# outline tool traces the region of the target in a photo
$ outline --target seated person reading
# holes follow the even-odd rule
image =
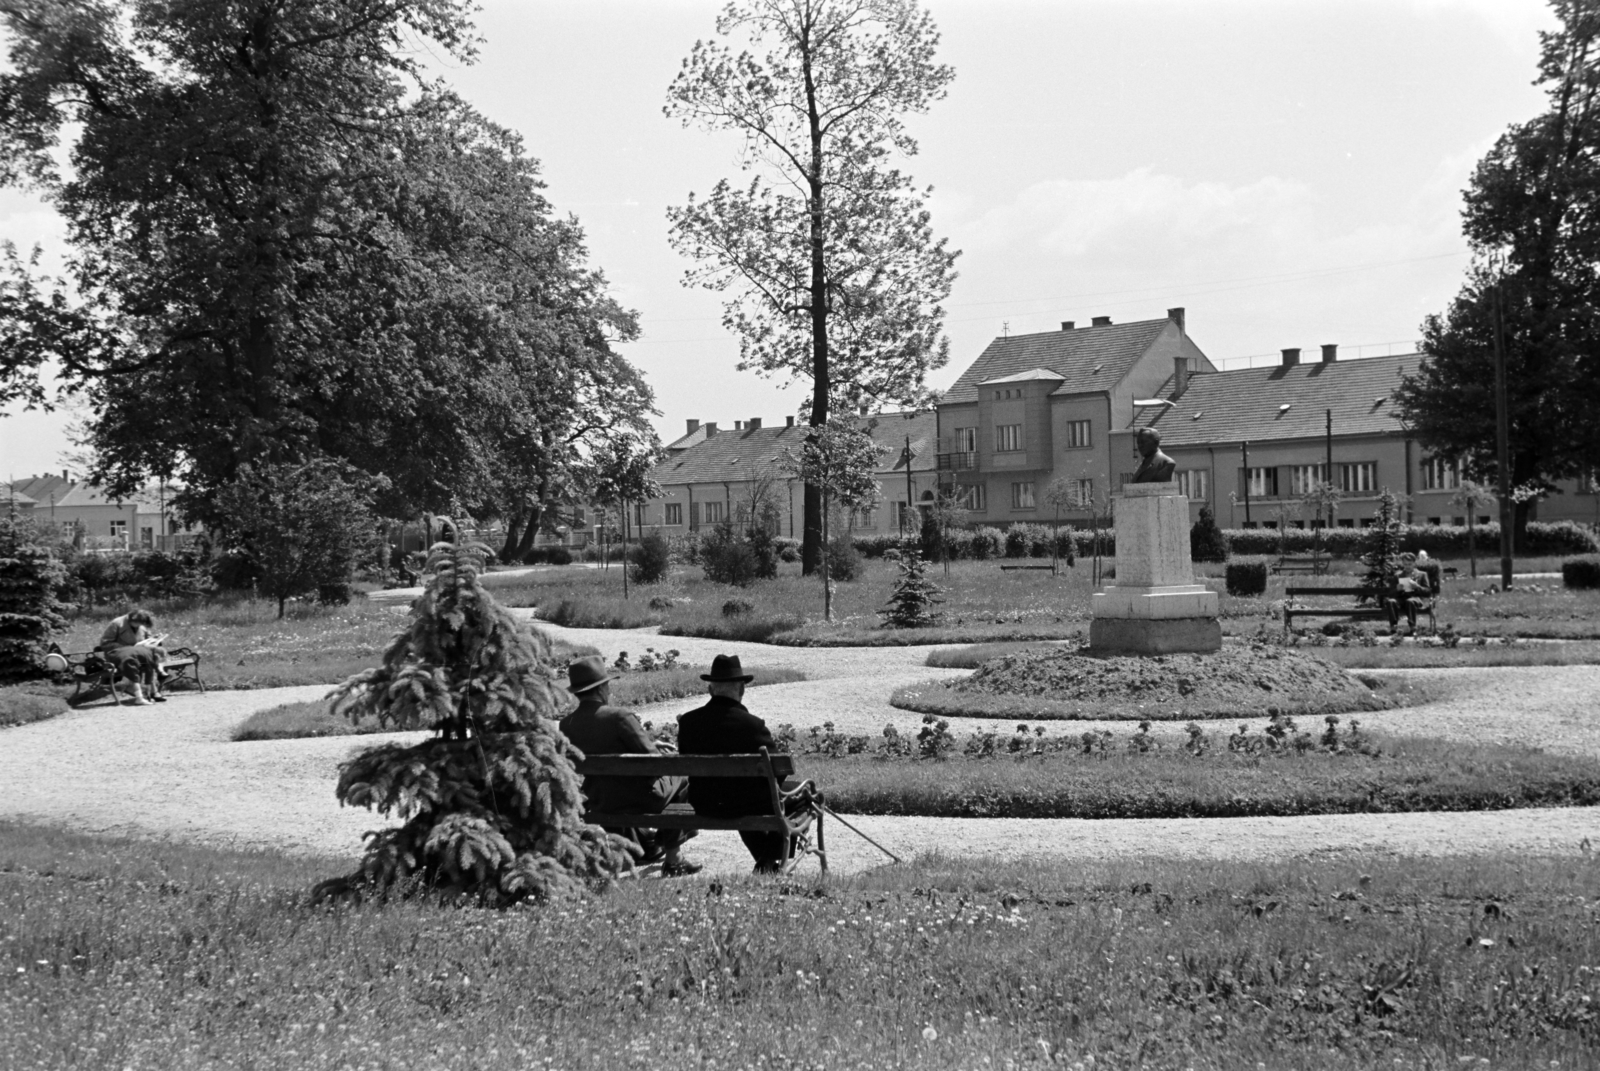
[[[1433,596],[1435,590],[1429,573],[1418,567],[1416,557],[1408,553],[1401,556],[1401,571],[1396,584],[1396,594],[1385,601],[1392,631],[1397,630],[1400,613],[1405,613],[1411,632],[1415,633],[1419,607]]]
[[[561,732],[584,754],[629,754],[652,755],[661,753],[631,711],[608,705],[611,681],[617,678],[608,672],[599,656],[587,656],[568,665],[569,689],[579,700],[579,707],[560,721]],[[583,793],[590,810],[622,814],[657,814],[684,795],[687,780],[679,777],[658,778],[589,776],[584,778]],[[662,862],[662,875],[667,877],[686,876],[700,871],[702,867],[681,858],[682,843],[694,835],[694,831],[615,828],[607,831],[634,841],[641,849],[640,863]]]
[[[132,684],[131,705],[147,705],[151,702],[166,702],[166,697],[161,693],[160,682],[165,676],[162,666],[165,653],[160,644],[166,638],[153,635],[154,618],[150,613],[142,609],[135,609],[111,621],[94,649],[106,657],[116,668],[119,676]]]

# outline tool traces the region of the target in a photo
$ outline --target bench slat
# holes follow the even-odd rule
[[[576,771],[583,776],[622,776],[652,778],[668,776],[766,778],[767,762],[759,755],[599,755],[587,756],[576,764]],[[776,753],[770,757],[772,773],[781,780],[794,774],[793,756]]]
[[[583,819],[586,823],[613,828],[689,829],[719,831],[752,831],[781,832],[802,831],[810,825],[810,814],[802,812],[786,819],[772,815],[751,815],[734,818],[715,817],[696,814],[688,805],[672,805],[664,812],[657,814],[627,814],[586,811]]]

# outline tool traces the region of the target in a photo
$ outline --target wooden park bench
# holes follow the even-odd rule
[[[46,658],[46,667],[61,680],[70,675],[75,684],[75,691],[68,701],[69,705],[77,705],[81,699],[86,703],[108,693],[118,705],[124,701],[123,693],[119,691],[117,667],[99,651],[63,652],[57,644],[52,644]],[[164,669],[168,673],[167,686],[186,680],[196,684],[204,694],[205,687],[199,675],[200,654],[187,647],[167,649]]]
[[[1388,601],[1399,596],[1397,589],[1376,592],[1356,586],[1325,587],[1321,586],[1288,586],[1285,591],[1287,599],[1284,609],[1284,626],[1287,633],[1295,617],[1342,617],[1354,619],[1374,619],[1389,620]],[[1336,607],[1296,605],[1296,599],[1312,597],[1334,597],[1373,598],[1377,601],[1366,605]],[[1418,615],[1426,614],[1431,632],[1437,633],[1435,610],[1436,597],[1430,595],[1417,599]]]
[[[1048,570],[1053,571],[1058,567],[1050,564],[1035,564],[1003,563],[999,567],[1004,571],[1021,570]]]
[[[698,815],[688,803],[673,803],[660,813],[643,814],[585,811],[584,822],[609,828],[750,831],[786,833],[787,854],[781,872],[790,873],[805,854],[817,855],[823,872],[828,870],[822,823],[822,795],[811,780],[794,781],[794,758],[787,754],[771,754],[764,748],[757,754],[719,755],[589,755],[575,765],[579,775],[635,777],[650,780],[665,776],[686,776],[692,778],[762,778],[768,783],[770,805],[764,812],[733,818]],[[815,827],[815,846],[810,845],[813,822]]]
[[[1321,576],[1327,573],[1329,562],[1328,556],[1314,554],[1309,556],[1280,556],[1278,562],[1271,567],[1270,571],[1275,574],[1305,574]]]

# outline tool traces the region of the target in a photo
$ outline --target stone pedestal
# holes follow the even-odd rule
[[[1188,500],[1179,492],[1176,482],[1127,484],[1115,503],[1116,584],[1093,596],[1090,647],[1095,653],[1144,655],[1215,652],[1221,648],[1221,631],[1218,619],[1218,595],[1194,580],[1190,556]]]

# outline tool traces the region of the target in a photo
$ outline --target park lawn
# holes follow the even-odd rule
[[[307,906],[307,888],[349,861],[88,837],[48,829],[0,824],[0,1029],[7,1065],[31,1068],[484,1068],[982,1068],[1064,1066],[1214,1070],[1261,1067],[1312,1070],[1587,1067],[1600,1043],[1600,920],[1593,897],[1600,871],[1592,856],[1442,859],[1330,858],[1252,866],[1183,861],[1009,865],[935,857],[846,879],[631,881],[591,898],[497,912],[416,902],[331,910]]]
[[[1005,754],[1006,735],[994,734],[1001,754],[983,758],[957,753],[938,759],[874,754],[799,756],[800,773],[823,787],[830,807],[847,814],[898,815],[950,818],[1212,818],[1502,809],[1541,806],[1592,806],[1600,803],[1600,761],[1528,748],[1362,733],[1377,754],[1286,749],[1267,753],[1237,753],[1227,749],[1228,727],[1209,733],[1210,748],[1196,756],[1169,739],[1152,751],[1127,750],[1134,734],[1085,741],[1092,755],[1075,745],[1036,753]],[[1012,733],[1022,747],[1037,745],[1041,738]]]
[[[354,724],[347,718],[334,715],[327,700],[287,704],[255,713],[234,730],[232,740],[245,741],[370,734],[397,731],[368,719]],[[612,683],[611,704],[630,707],[706,693],[706,683],[700,679],[707,667],[678,666],[673,668],[627,673]],[[805,680],[804,672],[784,667],[747,667],[745,671],[755,677],[751,687]]]

